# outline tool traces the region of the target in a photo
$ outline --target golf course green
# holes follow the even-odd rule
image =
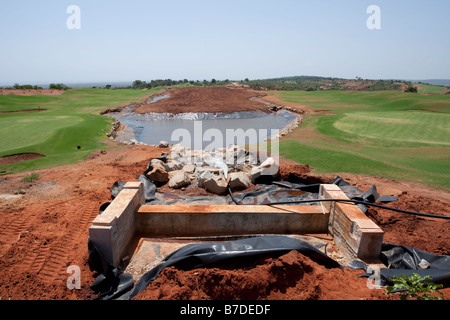
[[[111,128],[112,118],[99,115],[99,111],[139,101],[158,91],[157,89],[147,90],[119,89],[110,90],[106,89],[73,89],[65,92],[61,95],[33,95],[29,96],[11,95],[0,95],[0,134],[1,138],[0,149],[0,156],[11,155],[23,153],[39,153],[46,157],[0,166],[0,174],[5,174],[37,169],[41,169],[59,165],[74,163],[83,160],[93,151],[108,147],[105,143],[107,134]],[[40,109],[40,112],[21,112],[20,111]]]
[[[450,189],[450,94],[433,94],[423,95],[416,93],[385,91],[376,92],[324,91],[309,92],[303,91],[280,91],[274,93],[283,101],[297,104],[308,110],[302,125],[285,137],[280,143],[280,155],[303,164],[309,164],[318,173],[356,173],[422,183],[439,188]]]

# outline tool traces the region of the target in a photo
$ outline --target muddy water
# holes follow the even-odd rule
[[[172,144],[177,144],[197,149],[201,143],[201,148],[224,147],[230,144],[243,145],[255,142],[260,143],[267,139],[272,138],[297,121],[298,115],[285,110],[281,110],[277,112],[267,113],[260,111],[239,112],[231,113],[183,113],[179,114],[157,113],[140,114],[132,112],[109,114],[127,126],[119,135],[118,140],[123,142],[134,141],[140,142],[150,145],[157,145],[162,139]]]

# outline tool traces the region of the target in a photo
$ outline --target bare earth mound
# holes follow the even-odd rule
[[[44,155],[36,153],[20,153],[22,154],[9,155],[0,157],[0,165],[4,165],[11,164],[24,161],[45,157]]]
[[[0,94],[5,95],[11,94],[16,95],[30,96],[31,95],[60,95],[64,93],[64,90],[46,89],[0,89]]]
[[[260,110],[267,111],[267,107],[261,103],[250,99],[260,94],[252,90],[240,89],[235,89],[219,86],[217,87],[189,87],[170,89],[169,92],[170,98],[160,100],[154,103],[145,104],[135,109],[135,112],[140,113],[164,112],[171,113],[198,112],[232,112]]]
[[[367,299],[393,299],[383,294],[382,290],[372,290],[367,287],[365,278],[356,278],[362,272],[349,269],[328,269],[296,251],[292,251],[277,258],[267,257],[259,260],[256,265],[233,265],[229,264],[214,268],[204,268],[187,271],[181,271],[171,267],[164,269],[157,279],[150,283],[148,287],[136,296],[134,300],[357,300],[363,297]]]

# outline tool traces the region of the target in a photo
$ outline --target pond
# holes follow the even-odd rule
[[[122,112],[107,114],[127,126],[118,135],[117,140],[123,142],[140,142],[150,145],[157,145],[162,141],[166,141],[170,144],[177,144],[194,149],[208,149],[227,146],[233,144],[242,146],[247,144],[260,143],[268,139],[277,137],[282,132],[298,124],[298,114],[285,110],[280,110],[276,112],[253,111],[226,113],[182,113],[178,114],[162,113],[151,113],[141,114],[133,112],[130,108]]]

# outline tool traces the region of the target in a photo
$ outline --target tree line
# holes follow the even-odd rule
[[[140,80],[136,80],[127,88],[140,89],[149,89],[157,87],[162,87],[181,85],[185,84],[186,85],[202,86],[215,85],[221,85],[230,83],[229,79],[222,80],[218,80],[214,79],[201,81],[199,80],[191,80],[185,79],[181,80],[163,79],[152,80],[148,82]]]
[[[16,83],[11,87],[0,87],[0,89],[8,89],[23,90],[27,89],[34,90],[41,90],[44,88],[43,87],[35,85],[27,84],[21,85],[17,83]],[[49,89],[60,90],[67,90],[71,89],[71,88],[61,83],[52,83],[49,85]]]

